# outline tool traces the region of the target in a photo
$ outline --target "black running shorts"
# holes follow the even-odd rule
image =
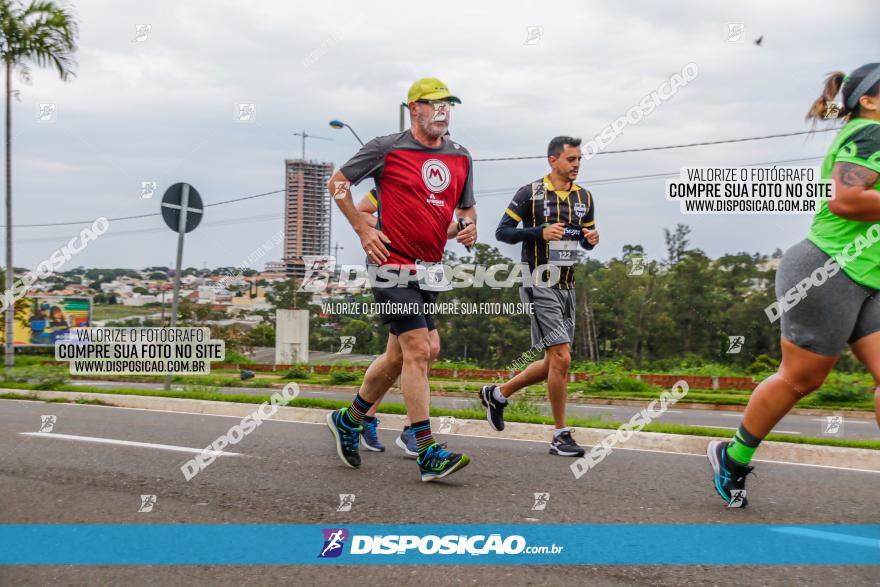
[[[389,287],[371,287],[377,303],[381,304],[380,313],[383,323],[390,325],[390,332],[397,336],[405,332],[421,328],[426,328],[430,331],[436,329],[434,319],[428,306],[435,303],[438,295],[437,291],[427,291],[420,289],[417,282],[410,282],[405,285],[399,285],[395,284]]]

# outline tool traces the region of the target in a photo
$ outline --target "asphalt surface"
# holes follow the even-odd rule
[[[842,410],[843,424],[832,434],[826,433],[827,421],[824,416],[788,415],[779,423],[774,432],[803,436],[848,439],[880,439],[880,430],[875,419],[856,418]],[[743,413],[718,410],[703,410],[672,407],[664,413],[661,422],[713,427],[736,431]],[[639,406],[578,404],[570,402],[568,412],[572,417],[591,418],[600,418],[622,422],[627,421],[643,407]],[[479,405],[478,398],[469,399],[434,395],[431,403],[437,407],[462,408]],[[111,388],[119,386],[149,389],[161,389],[161,384],[75,380],[74,384]],[[303,390],[299,396],[343,400],[350,400],[354,394],[332,390],[323,391]],[[225,387],[217,390],[222,393],[266,395],[272,392],[266,389]],[[388,393],[385,401],[403,403],[402,396],[397,393]],[[550,405],[545,402],[536,402],[546,414],[550,414]]]
[[[618,449],[578,481],[569,470],[570,459],[548,455],[546,443],[437,435],[453,449],[470,453],[472,464],[443,483],[421,484],[414,461],[404,458],[393,442],[395,431],[381,430],[381,440],[390,448],[384,453],[365,453],[361,470],[344,468],[336,455],[328,430],[322,425],[267,421],[233,449],[243,456],[221,457],[188,483],[179,470],[190,455],[144,447],[103,444],[21,434],[39,430],[42,414],[57,416],[52,433],[202,448],[227,431],[237,418],[82,405],[0,400],[0,521],[10,523],[438,523],[880,523],[880,474],[807,466],[758,463],[759,477],[749,484],[750,508],[730,511],[713,493],[705,457]],[[0,567],[0,585],[186,584],[191,585],[335,584],[342,580],[419,581],[428,584],[502,585],[575,583],[605,585],[713,585],[717,584],[824,585],[833,580],[852,585],[877,585],[877,567],[577,566],[443,567],[439,566],[327,567],[297,566],[261,567],[234,566],[212,567],[14,567]],[[142,493],[158,496],[153,512],[138,513]],[[549,492],[550,500],[545,511],[532,511],[535,492]],[[356,495],[351,511],[338,513],[339,493]]]

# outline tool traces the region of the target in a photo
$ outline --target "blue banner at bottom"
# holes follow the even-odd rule
[[[187,525],[180,524],[94,525],[42,524],[38,525],[0,525],[0,564],[54,565],[71,564],[157,565],[214,564],[284,565],[289,564],[571,564],[611,565],[642,564],[806,565],[880,565],[880,525],[769,525],[751,524],[677,525],[670,524],[528,525]]]

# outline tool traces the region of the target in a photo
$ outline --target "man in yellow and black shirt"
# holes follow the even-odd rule
[[[562,289],[574,289],[574,273],[573,266],[576,262],[578,247],[590,250],[595,246],[588,241],[588,234],[599,235],[595,230],[594,209],[591,193],[567,177],[578,172],[576,166],[573,172],[567,173],[564,180],[557,180],[562,186],[558,187],[554,184],[552,172],[541,179],[519,189],[507,209],[496,231],[498,240],[512,244],[522,241],[522,262],[528,263],[530,272],[543,265],[557,265],[560,271],[559,282],[551,287]],[[580,153],[569,156],[580,158]],[[524,228],[516,228],[521,222]]]
[[[580,247],[590,251],[600,241],[595,226],[594,201],[589,191],[575,183],[581,162],[580,139],[566,136],[552,138],[548,148],[548,160],[551,170],[548,175],[519,189],[504,214],[496,231],[496,239],[509,244],[522,242],[522,261],[527,264],[532,275],[539,269],[532,285],[521,287],[520,296],[523,302],[533,304],[531,319],[531,336],[533,348],[545,350],[544,358],[531,364],[514,378],[500,386],[490,385],[483,387],[480,394],[491,426],[499,431],[504,429],[503,412],[508,397],[521,388],[546,380],[556,428],[549,453],[565,456],[583,456],[585,450],[577,445],[565,425],[565,409],[570,353],[574,335],[575,309],[574,269]],[[553,278],[558,270],[558,280]]]

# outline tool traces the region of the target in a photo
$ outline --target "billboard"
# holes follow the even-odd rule
[[[18,346],[54,346],[55,340],[66,336],[70,328],[91,326],[92,313],[92,297],[72,296],[56,296],[46,295],[29,297],[16,302],[13,338],[13,345]],[[0,344],[5,342],[5,330],[0,327]]]

